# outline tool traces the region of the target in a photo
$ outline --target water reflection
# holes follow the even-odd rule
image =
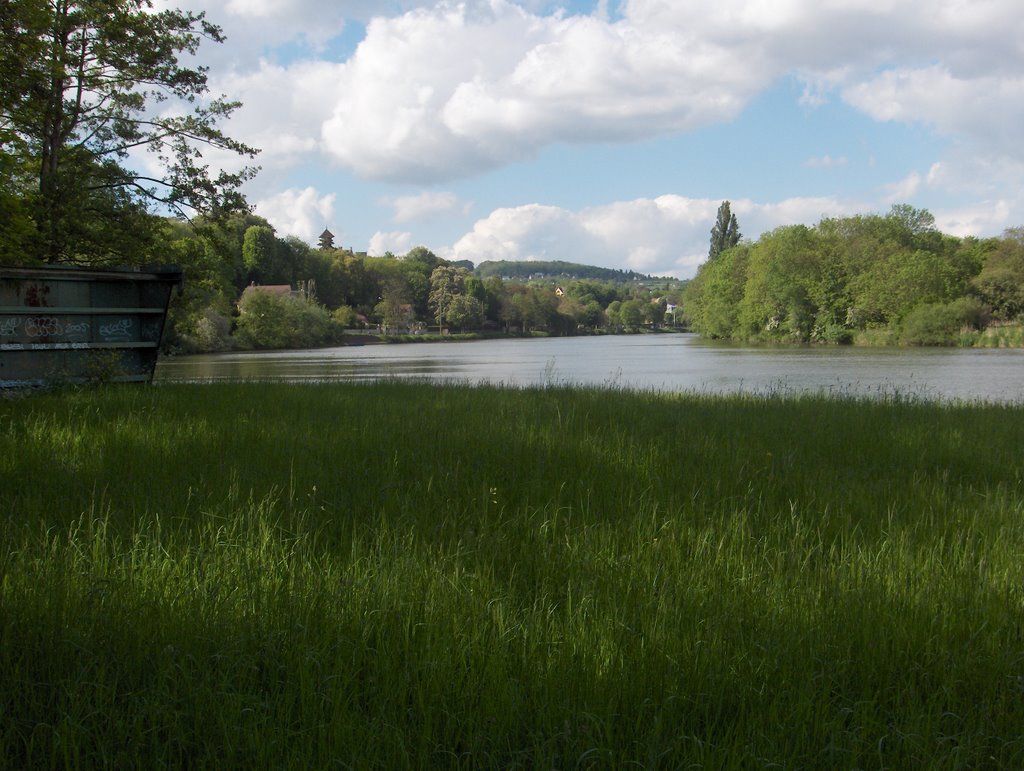
[[[887,396],[895,394],[925,398],[1024,402],[1024,350],[797,347],[760,347],[712,344],[691,335],[653,335],[352,346],[319,350],[216,354],[162,359],[157,366],[156,382],[248,380],[297,382],[368,381],[392,378],[498,384],[517,387],[566,383],[668,391],[783,393],[816,392],[863,396]]]

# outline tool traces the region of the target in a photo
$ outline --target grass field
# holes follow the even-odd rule
[[[683,396],[555,387],[521,390],[389,383],[373,385],[186,385],[55,393],[0,401],[0,767],[471,768],[1006,768],[1024,768],[1024,406],[936,405],[896,398],[875,402],[807,397]]]

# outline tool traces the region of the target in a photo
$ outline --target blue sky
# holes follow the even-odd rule
[[[937,0],[927,7],[902,0],[721,0],[637,0],[558,3],[541,0],[469,0],[454,2],[339,0],[188,0],[178,5],[205,12],[228,36],[225,45],[204,47],[198,56],[210,69],[211,88],[245,104],[225,127],[228,133],[262,149],[260,175],[245,189],[251,203],[279,232],[313,242],[325,226],[354,249],[401,254],[419,244],[451,259],[560,259],[685,278],[691,276],[706,254],[710,228],[721,200],[730,199],[746,238],[782,225],[817,222],[823,217],[886,211],[896,202],[929,209],[944,232],[985,237],[1024,223],[1024,45],[1024,19],[1015,0]],[[230,165],[232,159],[213,157],[210,163]]]

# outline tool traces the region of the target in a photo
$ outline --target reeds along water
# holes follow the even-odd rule
[[[1013,767],[1021,765],[1021,543],[1024,508],[1024,408],[1011,406],[934,405],[918,400],[860,401],[816,397],[678,396],[553,387],[519,390],[386,383],[370,386],[171,386],[56,393],[0,402],[0,609],[0,766],[197,765],[451,767],[681,767]]]

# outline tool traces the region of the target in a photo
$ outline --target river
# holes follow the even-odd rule
[[[367,381],[395,378],[512,386],[575,384],[660,391],[782,393],[820,392],[843,396],[894,397],[1024,403],[1024,350],[937,348],[764,347],[711,343],[689,334],[648,335],[494,340],[435,343],[348,346],[313,350],[266,352],[238,352],[162,358],[156,368],[156,383],[257,380],[294,382]]]

